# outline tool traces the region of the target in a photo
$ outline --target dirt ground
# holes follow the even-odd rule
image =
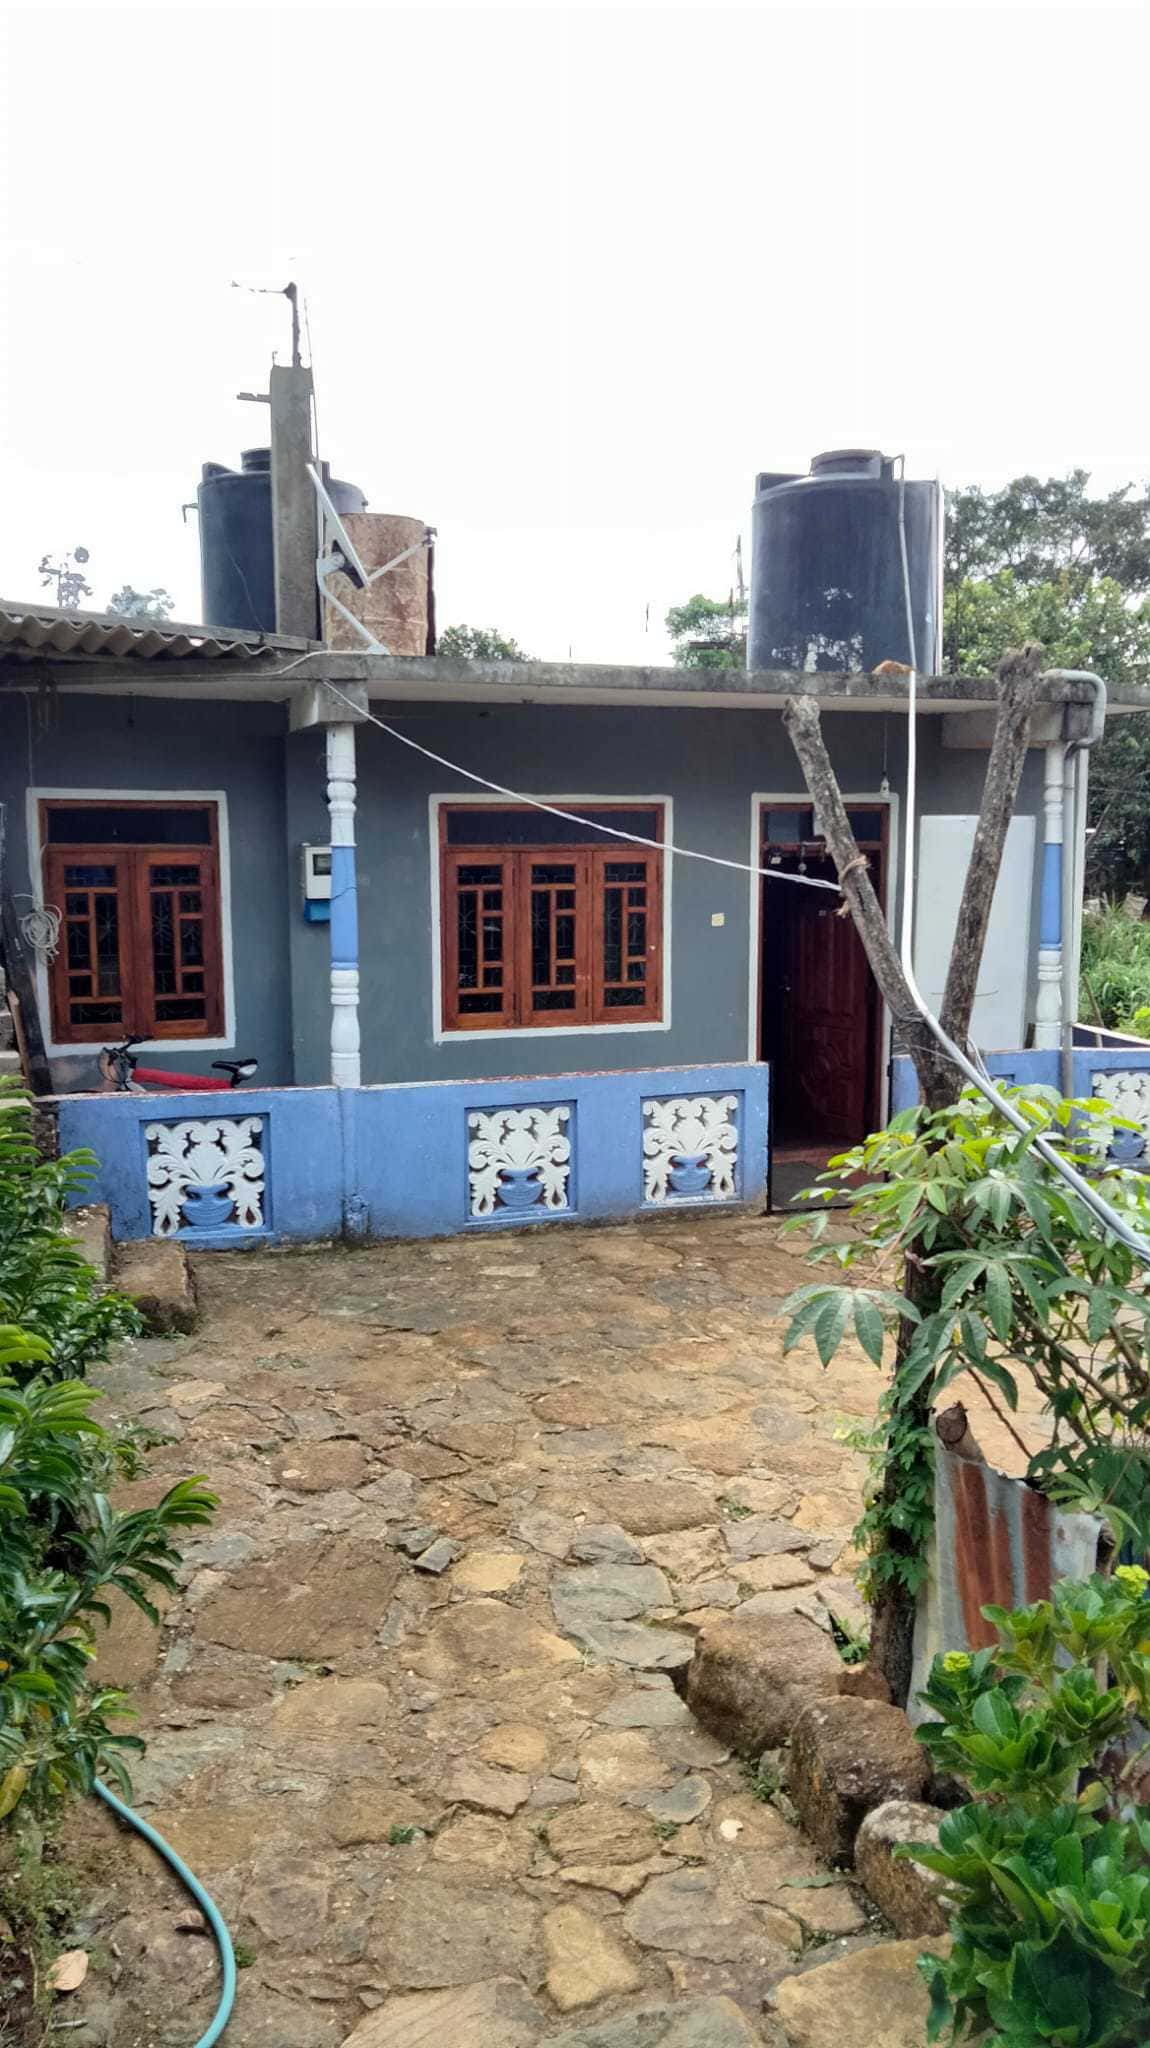
[[[882,1380],[853,1348],[824,1372],[808,1346],[784,1360],[779,1302],[810,1273],[776,1220],[717,1215],[607,1231],[549,1229],[348,1251],[201,1256],[196,1273],[204,1315],[196,1336],[126,1346],[101,1376],[115,1410],[170,1437],[136,1496],[151,1499],[177,1473],[206,1473],[223,1500],[216,1527],[188,1549],[182,1589],[157,1640],[129,1613],[100,1657],[101,1675],[137,1686],[149,1754],[136,1773],[136,1803],[210,1886],[242,1947],[239,2001],[228,2048],[337,2048],[374,2012],[370,2048],[464,2039],[497,2048],[638,2048],[662,2036],[634,2014],[671,2001],[681,2006],[682,2048],[725,2048],[772,2039],[761,2001],[773,1982],[869,1926],[848,1885],[824,1881],[802,1839],[754,1793],[741,1766],[694,1724],[673,1685],[699,1627],[715,1614],[788,1610],[862,1621],[849,1568],[863,1462],[839,1438],[871,1415]],[[76,2048],[184,2048],[211,2015],[216,1979],[211,1941],[176,1926],[186,1901],[147,1852],[97,1812],[84,1817],[85,1857],[95,1874],[84,1926],[95,1968],[66,2013]],[[984,1412],[975,1428],[992,1458],[1011,1449]]]

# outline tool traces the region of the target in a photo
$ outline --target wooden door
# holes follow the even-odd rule
[[[782,1036],[788,1125],[804,1142],[846,1145],[857,1141],[868,1130],[874,1049],[872,1031],[873,987],[868,964],[852,920],[837,916],[837,899],[818,891],[790,888],[782,953]]]

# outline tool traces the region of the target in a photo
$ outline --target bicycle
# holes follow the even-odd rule
[[[140,1037],[130,1037],[116,1045],[104,1047],[99,1056],[100,1073],[109,1092],[147,1092],[152,1089],[180,1092],[224,1092],[237,1088],[258,1071],[258,1060],[251,1058],[234,1061],[212,1061],[211,1066],[227,1075],[227,1079],[142,1066],[132,1049],[145,1041]]]

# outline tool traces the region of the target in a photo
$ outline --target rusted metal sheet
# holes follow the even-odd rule
[[[1063,1512],[1035,1490],[980,1461],[961,1457],[935,1444],[935,1525],[929,1557],[928,1578],[919,1599],[915,1631],[911,1718],[920,1718],[915,1696],[926,1680],[935,1653],[951,1650],[974,1650],[995,1643],[997,1634],[980,1612],[987,1603],[1012,1608],[1046,1598],[1059,1578],[1088,1576],[1095,1568],[1103,1523],[1091,1515]]]

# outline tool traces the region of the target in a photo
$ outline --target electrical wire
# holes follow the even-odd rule
[[[903,587],[910,658],[907,713],[908,717],[903,901],[900,940],[900,962],[917,1012],[947,1056],[1014,1129],[1033,1140],[1034,1149],[1078,1195],[1098,1221],[1146,1264],[1150,1264],[1150,1243],[1131,1227],[1086,1178],[1053,1146],[994,1084],[975,1045],[972,1059],[951,1039],[929,1007],[918,986],[913,965],[913,923],[915,880],[915,828],[917,761],[917,653],[905,525],[905,456],[900,461],[898,520]]]
[[[806,876],[790,874],[710,854],[609,826],[493,781],[435,752],[363,708],[330,681],[325,681],[322,686],[354,712],[358,721],[366,720],[394,739],[438,765],[503,798],[598,832],[617,840],[736,871],[841,894],[840,884]]]

